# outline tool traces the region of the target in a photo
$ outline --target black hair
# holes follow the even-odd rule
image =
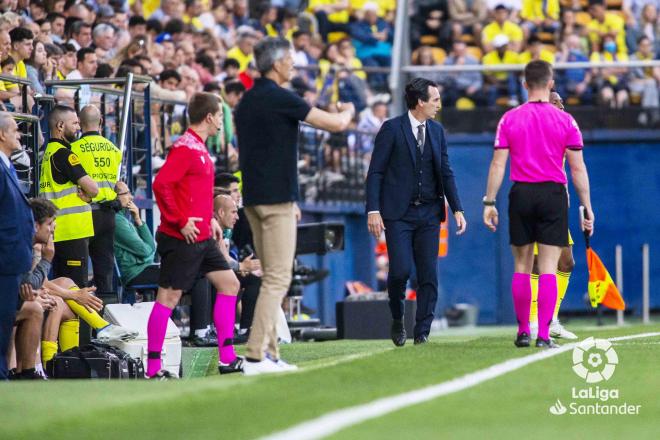
[[[172,69],[168,69],[161,72],[159,76],[159,81],[163,82],[171,78],[172,78],[176,79],[179,83],[181,81],[181,77],[177,71]]]
[[[227,188],[233,183],[240,183],[240,179],[235,175],[228,173],[224,172],[222,173],[216,174],[214,181],[214,187]]]
[[[44,223],[47,218],[55,217],[57,212],[57,208],[51,201],[40,197],[35,198],[31,198],[29,201],[32,211],[35,222],[40,224]]]
[[[20,27],[16,27],[9,32],[12,44],[15,43],[20,42],[25,40],[34,39],[34,35],[32,31],[28,29]]]
[[[95,50],[90,47],[86,47],[88,48],[82,48],[78,50],[76,55],[77,61],[78,63],[83,62],[84,62],[86,55],[91,54],[96,54]]]
[[[225,59],[222,65],[222,69],[225,70],[228,68],[233,67],[239,69],[240,69],[240,64],[236,59],[232,58],[229,58]]]
[[[128,22],[128,28],[140,25],[145,25],[148,23],[147,22],[144,18],[144,17],[137,15],[133,15],[135,16],[131,16]]]
[[[419,100],[426,102],[430,99],[429,87],[438,87],[436,82],[423,78],[415,78],[408,83],[405,88],[405,99],[407,108],[410,110],[414,109],[417,105]]]
[[[225,94],[235,93],[238,94],[243,93],[247,90],[246,89],[245,85],[241,82],[236,80],[234,80],[224,84],[224,88]]]

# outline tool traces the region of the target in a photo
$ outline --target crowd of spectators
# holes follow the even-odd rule
[[[659,0],[419,0],[411,16],[412,24],[413,64],[426,66],[441,65],[472,65],[525,64],[532,60],[540,59],[550,62],[612,62],[634,60],[657,60],[660,53],[660,21],[658,17]],[[658,91],[660,80],[660,68],[628,68],[623,66],[609,68],[577,68],[556,71],[556,89],[571,104],[593,104],[619,108],[630,105],[640,105],[647,110],[659,108]],[[465,109],[472,108],[476,105],[493,105],[515,106],[527,99],[519,77],[516,72],[490,71],[483,73],[469,72],[445,74],[437,72],[430,75],[443,86],[443,105]]]

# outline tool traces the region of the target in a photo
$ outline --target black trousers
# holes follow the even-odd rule
[[[89,239],[89,255],[91,259],[94,277],[94,284],[97,288],[97,293],[109,293],[114,291],[113,285],[114,265],[114,249],[115,211],[109,207],[102,207],[92,211],[93,222],[95,235]]]
[[[88,251],[89,242],[88,238],[63,241],[55,242],[55,253],[53,261],[53,270],[55,278],[64,277],[70,278],[80,288],[87,286],[88,280],[88,269],[89,249]]]
[[[190,326],[191,336],[194,335],[195,330],[206,329],[212,322],[213,307],[214,301],[216,296],[212,285],[205,277],[201,277],[196,281],[191,290],[186,292],[191,295],[191,307]]]
[[[250,275],[238,277],[241,285],[241,306],[240,329],[249,329],[252,323],[257,300],[261,284],[261,278],[250,274]]]

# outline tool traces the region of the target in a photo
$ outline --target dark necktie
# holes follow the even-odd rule
[[[422,154],[423,154],[424,150],[424,126],[423,124],[418,126],[417,131],[417,146]]]

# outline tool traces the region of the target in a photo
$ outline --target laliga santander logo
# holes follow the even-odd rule
[[[573,371],[588,383],[597,383],[611,378],[618,363],[618,357],[610,342],[603,339],[595,339],[591,337],[578,344],[573,350]]]

